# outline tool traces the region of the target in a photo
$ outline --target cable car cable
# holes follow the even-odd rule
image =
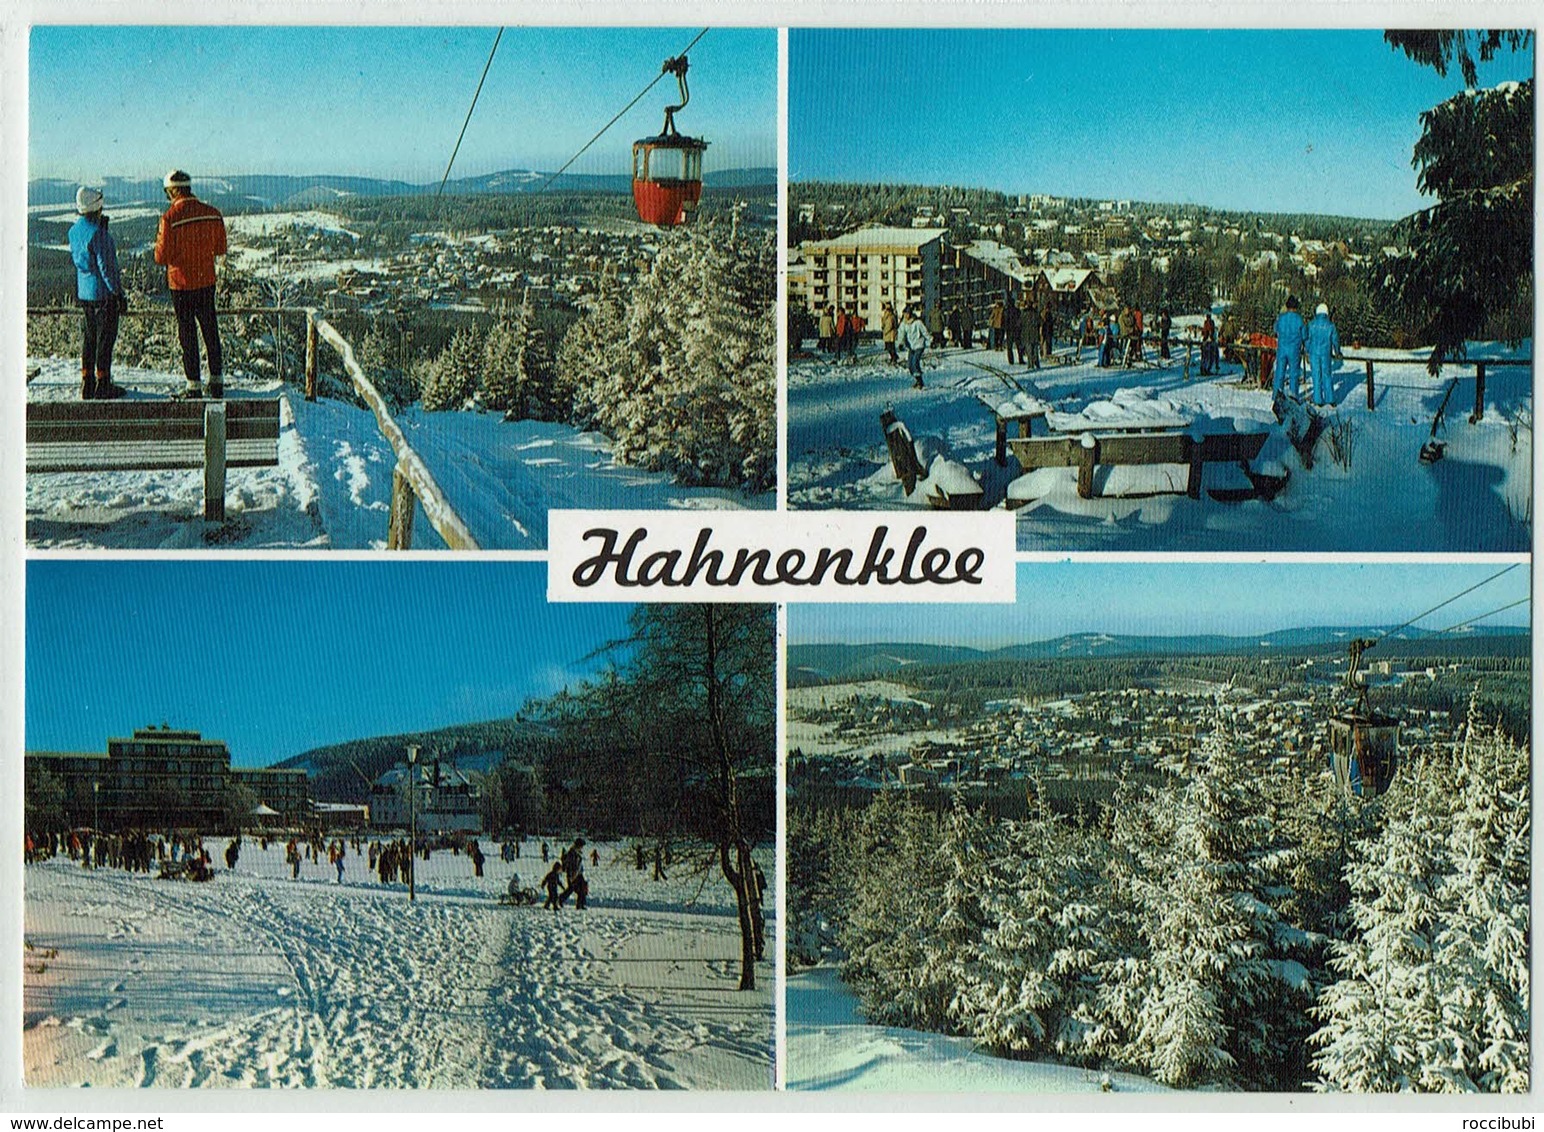
[[[1449,627],[1445,629],[1434,631],[1439,634],[1451,632],[1488,618],[1499,613],[1530,601],[1532,597],[1524,597],[1515,601],[1486,613]]]
[[[1422,618],[1440,609],[1509,572],[1517,567],[1520,563],[1512,563],[1496,573],[1458,593],[1414,617],[1399,627],[1382,634],[1383,637],[1391,636],[1409,627]]]
[[[642,99],[668,71],[662,70],[659,74],[575,153],[559,170],[551,175],[537,190],[538,194],[542,193],[576,161],[596,141]],[[690,51],[710,29],[705,26],[690,43],[676,57],[687,55]]]
[[[502,36],[504,29],[501,25],[498,30],[483,71],[448,163],[436,194],[437,199],[442,194],[470,121]]]

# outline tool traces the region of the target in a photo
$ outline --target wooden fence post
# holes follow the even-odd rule
[[[307,328],[305,366],[305,401],[312,402],[316,401],[318,329],[317,331],[315,311],[307,308],[306,316]]]
[[[393,471],[393,486],[387,550],[409,550],[412,545],[414,515],[417,499],[413,489],[399,462]]]
[[[1486,363],[1481,361],[1476,363],[1476,383],[1474,409],[1470,419],[1471,424],[1477,423],[1483,419],[1484,407],[1484,398],[1486,375]]]
[[[1084,433],[1081,438],[1081,449],[1079,455],[1077,492],[1081,499],[1092,499],[1094,494],[1094,472],[1098,462],[1099,448],[1098,439],[1090,433]]]
[[[225,517],[226,446],[227,429],[226,404],[221,401],[207,403],[204,414],[204,518],[211,521],[223,521]]]
[[[1374,362],[1370,359],[1365,359],[1366,394],[1367,410],[1372,411],[1375,407]]]

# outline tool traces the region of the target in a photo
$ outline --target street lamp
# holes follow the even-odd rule
[[[409,899],[411,903],[416,900],[415,881],[416,861],[416,767],[419,751],[418,745],[408,745],[407,751],[409,804],[410,812],[410,851],[408,865]]]

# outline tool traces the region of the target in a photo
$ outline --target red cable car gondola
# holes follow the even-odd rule
[[[702,190],[702,155],[708,143],[700,139],[679,134],[674,123],[674,114],[685,107],[689,99],[686,77],[689,62],[685,55],[664,61],[662,72],[672,73],[677,77],[681,98],[680,104],[666,107],[663,131],[655,137],[640,139],[633,144],[633,193],[639,220],[661,227],[670,227],[686,222],[695,212]]]

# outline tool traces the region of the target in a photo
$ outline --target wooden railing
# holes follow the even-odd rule
[[[415,504],[421,504],[430,523],[450,550],[480,550],[479,544],[444,495],[418,453],[412,448],[376,386],[362,371],[347,340],[312,307],[236,307],[217,310],[217,315],[305,316],[306,322],[305,375],[304,395],[307,401],[316,401],[319,340],[324,339],[338,352],[355,391],[371,410],[381,434],[391,446],[396,458],[387,544],[389,550],[407,550],[412,546]],[[131,308],[122,317],[171,318],[176,313],[168,307],[148,306]],[[28,307],[27,316],[79,316],[79,308],[60,307]]]
[[[1474,367],[1476,384],[1473,411],[1468,419],[1472,425],[1483,419],[1487,368],[1532,366],[1531,358],[1519,359],[1448,359],[1443,362],[1443,366]],[[1413,358],[1407,359],[1344,354],[1341,359],[1348,362],[1362,362],[1365,367],[1366,401],[1369,411],[1375,408],[1375,387],[1374,364],[1379,363],[1386,365],[1419,365],[1424,367],[1428,364],[1425,359]]]

